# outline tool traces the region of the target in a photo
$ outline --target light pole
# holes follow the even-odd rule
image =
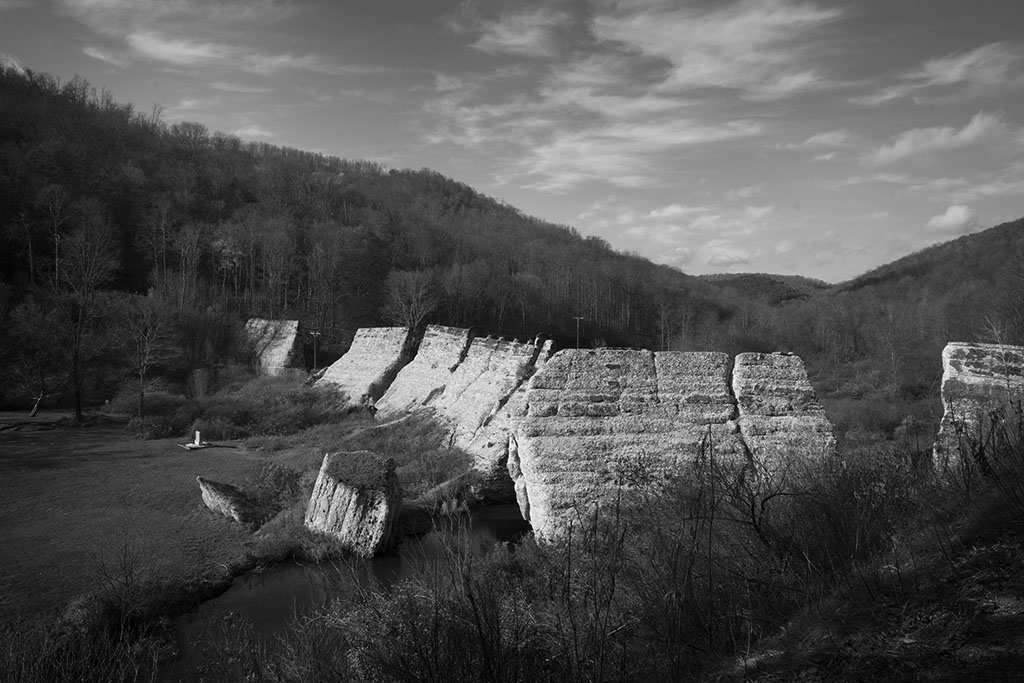
[[[314,355],[313,364],[313,372],[315,372],[317,368],[317,348],[318,340],[321,334],[320,330],[315,330],[310,332],[310,334],[313,340],[313,351]]]
[[[576,324],[576,348],[579,349],[580,347],[580,322],[585,318],[581,317],[574,317]]]

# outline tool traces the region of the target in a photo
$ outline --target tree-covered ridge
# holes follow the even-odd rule
[[[111,336],[120,325],[113,313],[130,294],[155,297],[174,353],[162,353],[158,369],[183,377],[197,368],[212,368],[238,347],[238,322],[250,316],[299,318],[306,330],[320,330],[321,361],[343,350],[357,327],[387,323],[436,323],[476,327],[486,333],[523,337],[545,334],[570,344],[580,317],[582,342],[661,347],[684,343],[710,347],[718,345],[719,323],[733,313],[710,288],[675,270],[613,251],[605,241],[538,220],[430,170],[389,170],[371,162],[347,160],[241,140],[189,122],[165,124],[158,108],[146,114],[77,78],[64,82],[45,74],[0,67],[0,318],[4,323],[4,366],[6,396],[86,395],[86,400],[108,394],[119,373],[99,365],[119,362]],[[75,359],[56,359],[67,348]],[[395,305],[413,295],[413,306]]]
[[[351,161],[241,140],[192,123],[164,124],[158,111],[142,114],[78,78],[62,83],[46,74],[0,71],[0,219],[4,227],[0,275],[16,300],[35,285],[59,256],[59,240],[77,230],[87,213],[110,227],[115,237],[117,264],[110,286],[120,290],[143,292],[152,287],[175,299],[179,309],[217,306],[245,315],[292,316],[343,341],[357,326],[379,323],[388,274],[400,270],[427,273],[438,304],[429,321],[478,326],[494,333],[574,336],[576,315],[584,318],[585,336],[620,344],[645,343],[667,335],[665,303],[685,299],[705,313],[705,290],[677,271],[614,252],[600,238],[582,238],[574,229],[538,221],[433,171],[389,170],[369,162]],[[711,306],[710,316],[717,319],[726,313]]]
[[[0,330],[6,399],[85,393],[86,399],[106,396],[126,375],[143,385],[146,373],[172,377],[184,387],[198,368],[208,373],[239,350],[239,322],[250,316],[300,318],[304,329],[321,331],[319,361],[326,363],[343,351],[358,326],[443,323],[526,339],[547,333],[564,346],[574,345],[579,317],[581,344],[727,352],[789,350],[804,356],[816,388],[836,411],[857,404],[855,417],[832,416],[842,428],[856,423],[890,433],[909,411],[927,415],[937,397],[941,348],[950,340],[1024,341],[1020,220],[936,246],[836,286],[792,276],[748,274],[695,278],[636,256],[614,252],[602,239],[541,221],[430,170],[397,170],[259,143],[248,143],[193,123],[165,124],[157,111],[139,112],[77,78],[62,83],[49,75],[0,68]],[[119,329],[136,329],[140,318],[159,329],[154,357],[135,346],[130,354],[108,337]],[[142,293],[158,301],[142,307]]]

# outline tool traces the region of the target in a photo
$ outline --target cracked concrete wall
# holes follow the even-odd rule
[[[732,387],[738,404],[740,429],[754,462],[761,467],[777,468],[793,458],[801,461],[834,455],[837,449],[832,426],[819,402],[809,381],[803,361],[798,356],[787,354],[744,353],[737,356],[733,372]]]
[[[379,415],[386,418],[395,417],[429,406],[441,395],[465,355],[471,339],[471,333],[468,329],[431,325],[426,330],[415,356],[409,364],[403,367],[387,390],[375,404]]]
[[[1024,397],[1024,347],[1010,345],[951,342],[944,349],[942,355],[943,370],[941,394],[944,411],[934,448],[935,463],[942,468],[954,466],[964,454],[974,455],[985,441],[985,432],[991,432],[990,415],[993,411],[1015,413],[1019,411]]]
[[[725,354],[602,349],[596,350],[564,350],[554,355],[530,380],[519,415],[513,419],[507,466],[524,516],[541,539],[559,537],[595,504],[608,504],[632,489],[637,481],[655,481],[684,472],[700,458],[714,457],[717,463],[755,464],[748,443],[753,443],[760,459],[782,446],[785,437],[810,429],[816,438],[824,416],[810,392],[802,365],[783,355],[744,354],[737,362],[742,380],[730,382],[730,358]],[[737,386],[743,391],[739,406],[732,387]],[[742,431],[744,424],[751,430],[750,438]],[[787,405],[793,414],[784,414]]]
[[[246,332],[254,348],[259,369],[264,374],[273,376],[281,374],[285,369],[294,365],[299,361],[301,352],[298,336],[299,320],[277,320],[258,318],[250,318],[246,323]]]
[[[406,359],[404,355],[408,338],[408,327],[383,327],[379,328],[361,328],[356,332],[349,350],[327,369],[317,384],[333,386],[348,396],[350,402],[360,404],[371,404],[379,398],[390,385]]]

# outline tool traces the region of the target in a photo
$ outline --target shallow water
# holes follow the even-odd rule
[[[243,623],[250,623],[255,634],[265,640],[271,639],[297,614],[301,615],[352,588],[353,582],[364,585],[374,580],[386,586],[414,574],[417,565],[437,559],[442,551],[436,531],[420,537],[404,539],[397,551],[366,561],[341,561],[310,564],[287,562],[267,570],[237,577],[226,592],[176,620],[175,629],[179,650],[178,656],[164,667],[160,679],[164,681],[186,681],[196,679],[203,657],[203,651],[218,640],[223,641],[227,633]],[[516,505],[498,505],[475,509],[468,519],[469,541],[478,547],[485,548],[497,542],[516,542],[530,529],[522,518]]]

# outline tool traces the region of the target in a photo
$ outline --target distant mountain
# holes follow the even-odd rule
[[[906,291],[912,289],[933,294],[942,293],[961,286],[966,282],[980,282],[995,286],[1012,271],[1024,268],[1024,219],[1020,219],[932,246],[874,269],[835,287],[836,292],[851,292],[870,287],[887,288]]]
[[[703,275],[698,277],[721,289],[733,297],[775,305],[788,302],[806,300],[817,294],[830,288],[830,284],[820,280],[793,275],[780,275],[760,273],[742,273],[738,274],[723,274]]]

